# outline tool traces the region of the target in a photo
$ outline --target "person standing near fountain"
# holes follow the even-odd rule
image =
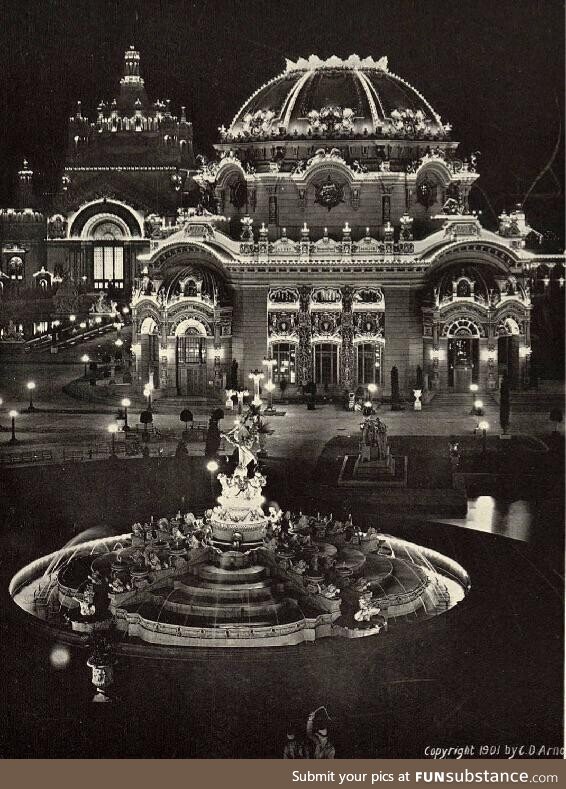
[[[306,759],[308,755],[304,744],[301,740],[297,739],[294,727],[290,726],[287,730],[286,741],[283,752],[283,759]]]
[[[330,718],[325,707],[321,706],[309,714],[307,721],[306,728],[307,737],[310,741],[310,758],[317,759],[335,759],[335,748],[328,738],[328,728],[322,722],[315,728],[314,722],[316,716],[319,711],[324,710],[328,721]]]

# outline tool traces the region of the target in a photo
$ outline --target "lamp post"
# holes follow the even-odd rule
[[[267,368],[268,374],[268,380],[265,387],[268,392],[269,401],[267,410],[269,413],[273,413],[273,392],[275,388],[273,380],[273,372],[274,368],[277,363],[277,360],[271,357],[263,359],[263,365]]]
[[[121,404],[124,409],[124,432],[128,432],[129,428],[128,421],[128,409],[131,404],[130,398],[122,398]]]
[[[154,387],[152,382],[148,381],[144,388],[143,393],[147,400],[147,411],[152,412],[152,392]]]
[[[265,388],[268,392],[268,407],[264,412],[271,414],[275,413],[273,406],[273,392],[275,388],[275,385],[273,381],[269,381],[265,384]]]
[[[119,336],[114,343],[117,349],[117,354],[114,355],[113,374],[115,377],[116,367],[116,363],[117,361],[123,374],[123,348],[124,342]]]
[[[111,456],[115,456],[116,452],[115,451],[115,437],[118,430],[118,426],[116,423],[112,423],[107,427],[108,431],[111,435]]]
[[[373,404],[373,400],[377,391],[378,386],[374,383],[369,383],[367,389],[368,387],[369,399]]]
[[[89,358],[88,354],[83,354],[81,357],[81,361],[84,365],[84,377],[86,380],[87,376],[87,366],[90,361],[90,356]]]
[[[15,420],[19,413],[15,410],[11,410],[9,413],[9,417],[11,418],[11,439],[7,442],[11,445],[18,443],[15,433]]]
[[[241,415],[243,410],[243,402],[244,398],[249,396],[249,392],[246,388],[242,390],[238,390],[237,392],[238,404],[238,414]]]
[[[472,383],[469,387],[469,391],[471,392],[472,396],[472,406],[471,415],[476,415],[475,408],[475,403],[476,397],[478,390],[478,384],[474,383]]]
[[[252,405],[259,407],[263,404],[259,392],[260,384],[260,380],[264,379],[264,374],[257,369],[253,370],[255,371],[250,372],[249,377],[254,383],[254,397],[252,401]]]
[[[36,410],[33,404],[33,392],[36,387],[35,382],[29,381],[26,385],[29,392],[29,405],[26,412],[31,413]]]
[[[210,485],[211,495],[214,499],[214,474],[218,471],[219,467],[218,461],[211,460],[207,463],[206,467],[210,474]]]
[[[475,399],[474,402],[473,407],[473,411],[474,415],[481,416],[482,416],[484,412],[483,411],[484,404],[482,400],[480,399]]]
[[[52,339],[52,345],[55,346],[58,340],[59,336],[59,328],[61,325],[61,321],[57,319],[52,322],[52,333],[51,331]]]
[[[487,431],[489,428],[489,423],[483,419],[482,421],[478,423],[478,427],[482,432],[482,452],[485,456],[486,451]]]

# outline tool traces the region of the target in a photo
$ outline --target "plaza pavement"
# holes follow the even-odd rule
[[[79,360],[83,353],[93,354],[100,345],[99,339],[51,356],[46,353],[9,360],[0,358],[0,397],[4,398],[0,411],[0,453],[46,449],[81,449],[93,444],[110,446],[109,424],[115,420],[119,398],[125,396],[132,397],[133,404],[129,411],[129,425],[138,426],[142,402],[129,393],[130,387],[120,386],[114,401],[76,399],[63,392],[64,385],[83,376],[83,365]],[[315,463],[326,444],[335,436],[355,436],[359,433],[360,413],[347,411],[331,402],[317,404],[315,411],[308,411],[304,403],[274,404],[285,415],[265,417],[274,433],[267,438],[267,448],[271,457],[296,458],[298,462]],[[452,398],[443,395],[415,413],[408,404],[405,411],[394,412],[385,404],[378,409],[378,414],[385,422],[390,435],[441,436],[472,435],[480,419],[470,415],[471,398],[460,396]],[[166,436],[158,443],[168,452],[172,451],[185,425],[179,420],[179,412],[186,404],[179,398],[173,403],[154,401],[154,426]],[[543,436],[554,429],[546,410],[525,410],[514,413],[512,408],[510,433]],[[483,397],[485,409],[484,418],[490,424],[490,434],[499,433],[499,406],[486,393]],[[15,447],[8,447],[10,420],[8,414],[10,409],[17,409],[16,432],[19,442]],[[189,405],[196,422],[206,423],[211,409],[210,405]],[[30,380],[35,381],[34,404],[38,410],[31,414],[26,412],[29,398],[25,383]],[[221,429],[230,429],[236,416],[225,410],[226,417],[221,423]],[[202,454],[203,444],[189,444],[190,454]],[[90,388],[83,384],[82,389],[87,397]],[[123,441],[123,433],[118,433],[117,442]],[[558,429],[563,432],[563,422]]]

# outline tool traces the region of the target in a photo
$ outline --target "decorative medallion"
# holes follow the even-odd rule
[[[295,313],[289,312],[273,312],[269,314],[268,329],[268,333],[269,337],[275,336],[284,337],[297,336],[297,319]]]
[[[340,329],[341,322],[340,317],[340,313],[336,312],[325,312],[321,313],[311,313],[311,326],[312,334],[317,337],[327,337],[338,336]]]
[[[356,313],[354,320],[354,333],[356,338],[379,338],[383,336],[384,330],[382,313],[368,312]]]
[[[343,192],[345,188],[331,179],[330,174],[326,181],[315,187],[315,202],[326,207],[329,211],[333,208],[344,202]]]

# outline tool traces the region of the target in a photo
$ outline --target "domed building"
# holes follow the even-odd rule
[[[460,153],[451,128],[416,88],[389,70],[387,57],[310,58],[286,62],[286,68],[245,100],[228,126],[221,126],[214,162],[192,154],[192,127],[184,112],[173,116],[169,101],[149,102],[141,72],[140,54],[132,47],[125,54],[118,98],[99,104],[96,120],[90,121],[79,106],[69,121],[68,146],[61,188],[45,214],[30,210],[32,170],[26,163],[19,174],[21,207],[0,213],[3,242],[0,281],[3,310],[0,338],[31,342],[51,324],[71,330],[69,299],[56,298],[61,281],[75,300],[74,315],[90,325],[93,303],[113,303],[133,316],[132,381],[140,391],[151,380],[155,397],[223,398],[226,388],[247,387],[251,370],[271,368],[275,385],[286,382],[289,397],[311,382],[333,396],[374,384],[380,396],[390,395],[391,369],[397,368],[401,395],[411,397],[413,388],[449,392],[496,389],[504,371],[515,388],[529,383],[531,308],[540,294],[557,291],[564,283],[564,256],[536,254],[526,248],[531,230],[520,207],[501,215],[498,233],[486,230],[469,208],[469,194],[478,178],[476,153]]]
[[[202,205],[139,260],[146,274],[155,280],[155,295],[134,295],[135,349],[140,386],[150,377],[165,394],[218,394],[227,384],[234,359],[238,364],[238,385],[245,386],[250,372],[272,357],[275,385],[285,379],[290,394],[312,381],[332,395],[375,384],[380,394],[389,395],[391,368],[397,367],[401,392],[408,396],[413,388],[465,392],[473,382],[482,390],[495,390],[504,371],[515,387],[527,383],[530,351],[530,271],[542,261],[524,248],[530,230],[520,209],[501,217],[500,233],[487,232],[469,210],[468,195],[478,176],[475,155],[459,158],[450,127],[415,88],[388,70],[387,60],[351,56],[347,59],[310,57],[293,62],[245,101],[228,127],[221,127],[217,161],[203,161],[195,177],[202,190]],[[205,304],[177,297],[159,302],[159,284],[170,270],[180,271],[189,266],[206,266],[222,280],[229,300],[215,307],[214,318]],[[186,343],[193,345],[204,370],[198,392],[182,371]],[[196,322],[199,339],[178,337],[179,316]],[[149,315],[158,340],[149,338],[144,328]]]

